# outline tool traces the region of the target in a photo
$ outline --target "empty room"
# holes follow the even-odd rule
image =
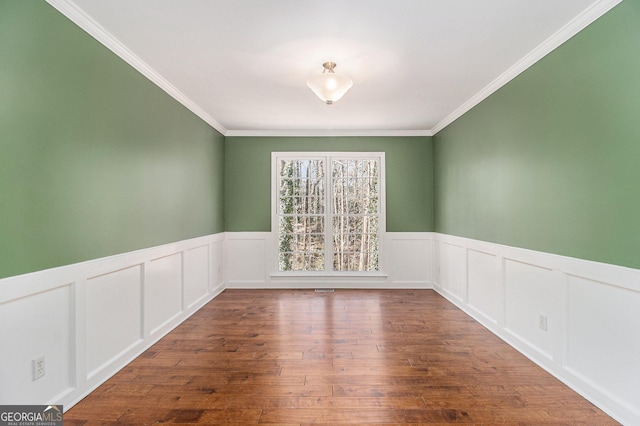
[[[43,418],[68,425],[178,423],[223,424],[640,424],[640,0],[365,0],[312,2],[307,0],[0,0],[0,424]]]

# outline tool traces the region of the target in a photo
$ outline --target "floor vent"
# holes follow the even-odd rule
[[[319,289],[315,289],[315,292],[323,293],[327,293],[334,292],[334,289],[330,288],[317,288]]]

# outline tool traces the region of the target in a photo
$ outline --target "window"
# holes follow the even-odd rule
[[[273,161],[275,209],[273,213],[273,229],[277,234],[278,272],[375,272],[380,270],[380,244],[384,229],[384,153],[273,153]]]

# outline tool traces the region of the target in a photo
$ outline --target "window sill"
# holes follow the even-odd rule
[[[270,278],[293,278],[297,279],[302,278],[316,278],[320,279],[335,278],[371,278],[386,279],[389,274],[382,272],[334,272],[330,273],[324,272],[301,272],[296,271],[292,272],[279,272],[270,274]]]

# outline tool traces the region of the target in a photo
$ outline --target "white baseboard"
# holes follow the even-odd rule
[[[225,289],[222,272],[224,234],[216,234],[95,260],[8,278],[0,280],[0,340],[4,349],[0,352],[0,404],[62,404],[67,410]],[[37,380],[32,380],[31,361],[39,356],[45,356],[46,374]]]
[[[505,341],[623,424],[640,424],[640,336],[640,271],[633,269],[522,249],[442,234],[434,234],[434,289]],[[546,317],[546,331],[541,329],[540,315]]]

